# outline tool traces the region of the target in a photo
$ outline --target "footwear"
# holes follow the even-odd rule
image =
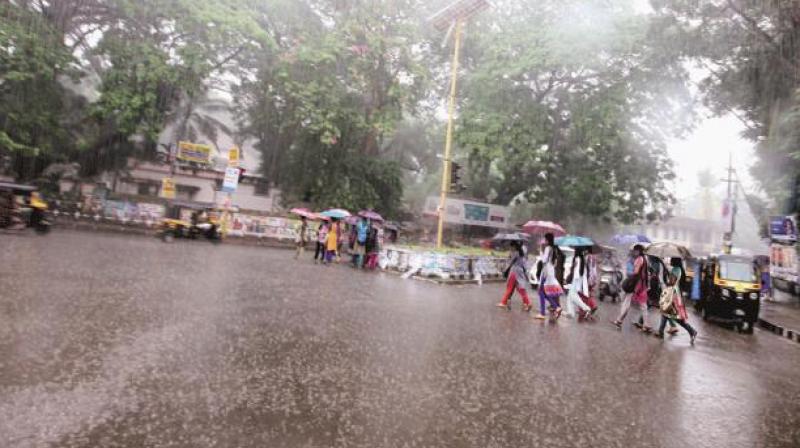
[[[617,327],[619,329],[621,329],[622,325],[622,322],[617,320],[613,321],[610,322]]]
[[[510,306],[501,302],[501,303],[496,304],[496,307],[501,308],[508,310],[512,309],[511,308]]]
[[[561,316],[562,312],[563,311],[561,307],[559,307],[555,309],[554,314],[554,319],[556,319],[556,320]]]
[[[693,345],[695,344],[696,336],[697,338],[698,333],[696,330],[690,337],[690,344]]]
[[[641,330],[643,329],[643,325],[641,323],[637,322],[633,323],[633,326]]]
[[[523,305],[522,310],[524,312],[530,312],[532,308],[532,305]]]
[[[547,318],[547,316],[540,314],[538,314],[534,316],[534,319],[541,320],[546,320]]]
[[[664,339],[664,334],[659,332],[657,332],[653,334],[653,336],[659,339]]]
[[[649,334],[653,332],[653,329],[649,327],[643,325],[641,331],[646,334]]]
[[[667,332],[668,334],[673,335],[677,334],[679,331],[676,327],[672,327],[667,330]]]

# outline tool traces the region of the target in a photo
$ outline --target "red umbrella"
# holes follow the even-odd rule
[[[524,224],[522,228],[525,233],[532,234],[542,234],[551,233],[555,236],[563,236],[567,234],[564,228],[558,224],[548,221],[537,221],[533,220]]]
[[[303,217],[314,220],[320,219],[320,217],[316,214],[305,208],[294,208],[290,210],[290,213]]]

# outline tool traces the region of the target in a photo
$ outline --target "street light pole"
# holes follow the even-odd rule
[[[451,83],[448,108],[448,119],[443,166],[442,180],[438,213],[437,243],[436,247],[440,250],[443,246],[443,234],[444,218],[446,210],[446,203],[450,182],[450,170],[452,161],[451,159],[453,135],[455,107],[457,90],[458,68],[460,59],[460,52],[463,20],[458,18],[455,24],[454,51],[451,72]]]

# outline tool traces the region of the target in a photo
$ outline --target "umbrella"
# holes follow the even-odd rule
[[[360,218],[357,216],[350,216],[344,219],[344,220],[346,224],[352,225],[356,225],[358,222]]]
[[[562,236],[567,234],[563,227],[558,224],[548,221],[537,221],[533,220],[526,223],[522,226],[524,232],[530,234],[542,234],[551,233],[555,236]]]
[[[370,219],[370,220],[383,222],[384,221],[383,217],[379,214],[371,210],[363,210],[358,213],[358,215],[364,218]]]
[[[662,242],[660,243],[655,243],[649,246],[646,251],[648,255],[656,256],[662,259],[673,258],[691,259],[691,252],[685,247],[674,243],[666,242]]]
[[[499,233],[495,235],[492,239],[494,241],[513,241],[528,242],[529,236],[523,233],[516,232],[514,233]]]
[[[560,237],[555,239],[555,243],[557,246],[578,247],[590,247],[596,245],[590,238],[579,236],[571,235]]]
[[[351,216],[351,213],[345,210],[341,209],[332,209],[324,211],[320,214],[333,219],[343,219]]]
[[[642,243],[647,244],[652,241],[646,236],[641,234],[617,234],[612,238],[611,243],[612,244],[620,246],[625,246],[637,244]]]
[[[294,208],[290,210],[290,213],[303,217],[314,220],[315,219],[319,219],[318,215],[305,208]]]

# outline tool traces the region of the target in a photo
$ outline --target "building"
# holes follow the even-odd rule
[[[126,172],[104,172],[95,182],[81,182],[71,178],[62,179],[60,187],[62,192],[72,191],[78,188],[83,195],[91,195],[99,185],[112,196],[125,197],[133,197],[154,200],[161,196],[162,180],[170,176],[175,184],[175,195],[176,199],[218,204],[223,204],[228,197],[228,193],[221,191],[225,171],[213,167],[203,168],[197,166],[181,165],[176,166],[174,174],[169,164],[140,161],[129,158]],[[242,210],[258,214],[274,213],[280,206],[280,190],[269,187],[268,183],[262,178],[244,173],[236,192],[232,196],[232,204]]]
[[[723,235],[726,230],[720,221],[699,219],[677,216],[662,222],[629,226],[623,232],[643,234],[655,242],[670,242],[682,245],[690,249],[693,254],[701,256],[720,252],[722,248]]]

